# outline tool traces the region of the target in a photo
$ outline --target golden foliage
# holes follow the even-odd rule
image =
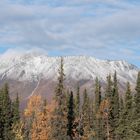
[[[42,108],[40,108],[42,103],[41,98],[41,96],[35,96],[37,95],[33,96],[29,99],[29,101],[27,105],[27,109],[25,109],[24,113],[25,117],[31,117],[32,115],[38,113],[36,112],[40,112],[38,111]]]
[[[27,105],[27,109],[26,107],[24,114],[26,122],[27,127],[29,130],[29,135],[30,135],[29,137],[33,140],[49,140],[50,134],[51,132],[50,121],[53,116],[53,114],[52,116],[54,110],[56,106],[56,104],[53,100],[49,105],[43,105],[43,104],[42,100],[40,96],[32,96],[29,101]]]
[[[24,134],[23,133],[24,125],[22,121],[21,121],[17,123],[12,126],[12,132],[14,133],[15,139],[16,140],[24,140]]]
[[[54,111],[55,107],[55,102],[51,102],[49,105],[43,106],[42,105],[42,110],[36,109],[38,110],[35,115],[32,123],[31,134],[31,139],[34,140],[47,140],[51,139],[48,137],[50,137],[51,129],[50,124],[50,120],[52,117],[52,112]]]

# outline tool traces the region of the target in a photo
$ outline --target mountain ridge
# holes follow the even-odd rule
[[[2,73],[6,75],[1,76],[4,77],[6,77],[4,76],[10,77],[9,71],[18,69],[19,69],[20,66],[22,70],[23,69],[18,76],[24,75],[24,72],[26,72],[26,74],[30,72],[30,74],[34,73],[37,75],[43,73],[43,70],[48,70],[55,65],[57,68],[58,70],[59,64],[59,59],[62,57],[52,57],[43,55],[39,55],[27,54],[20,57],[15,57],[12,59],[10,58],[9,60],[1,59],[0,66],[0,76]],[[140,69],[134,65],[130,64],[127,62],[123,60],[122,61],[120,60],[115,61],[113,60],[103,60],[97,59],[93,57],[89,56],[65,56],[64,59],[64,68],[65,70],[66,68],[66,75],[67,73],[67,69],[69,69],[71,68],[67,68],[67,67],[71,67],[73,68],[75,64],[75,68],[76,66],[78,70],[82,64],[84,69],[84,65],[85,63],[89,70],[90,68],[91,67],[96,68],[96,71],[99,71],[99,69],[103,69],[103,67],[107,68],[112,67],[113,69],[113,71],[120,71],[127,70],[129,71],[134,70],[138,71]],[[107,69],[109,70],[106,70],[106,73],[112,73],[111,69]],[[93,71],[90,73],[93,77],[92,72],[96,72],[94,71]],[[28,68],[24,66],[29,66],[27,67],[31,69],[25,69]],[[36,70],[36,74],[35,71],[33,69],[34,67]],[[55,72],[57,72],[56,70],[55,68]],[[98,66],[99,68],[95,67]],[[65,69],[65,66],[66,64],[66,67]],[[16,74],[15,77],[17,77]],[[76,65],[79,64],[78,66]],[[47,66],[49,65],[50,67]],[[22,77],[21,79],[23,80]],[[42,66],[42,70],[41,68]],[[99,75],[98,73],[97,75]],[[89,64],[86,64],[87,63]],[[68,66],[69,65],[71,66]],[[45,68],[46,66],[46,69]],[[82,73],[81,74],[82,76]]]
[[[60,58],[62,57],[52,57],[44,55],[45,54],[28,53],[28,54],[16,56],[9,57],[1,57],[0,66],[0,82],[1,86],[6,80],[9,84],[12,92],[11,95],[14,96],[16,92],[20,93],[23,99],[28,99],[28,97],[30,97],[34,94],[39,94],[50,98],[52,96],[57,81],[59,65],[60,65]],[[104,60],[96,59],[96,58],[89,56],[65,56],[64,58],[63,56],[64,62],[64,72],[66,76],[66,86],[71,89],[72,89],[73,86],[75,88],[76,83],[80,83],[81,88],[90,87],[93,91],[93,82],[97,76],[101,82],[101,83],[105,83],[107,75],[109,74],[113,75],[116,70],[117,74],[120,85],[124,87],[126,82],[129,80],[132,86],[136,83],[136,79],[139,68],[134,65],[127,62],[123,60],[124,61],[116,60],[118,61]]]

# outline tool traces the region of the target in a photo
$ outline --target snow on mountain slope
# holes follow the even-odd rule
[[[27,53],[27,54],[17,56],[7,57],[1,56],[0,59],[0,78],[1,80],[10,79],[21,81],[32,81],[30,82],[36,81],[36,82],[40,80],[41,79],[51,79],[54,81],[56,81],[58,75],[58,71],[60,62],[60,57],[49,57],[45,55],[31,53]],[[95,79],[96,76],[100,78],[100,80],[105,81],[106,77],[109,73],[113,74],[115,70],[116,71],[117,71],[119,81],[124,82],[129,81],[134,84],[136,80],[136,76],[139,69],[135,66],[130,64],[125,61],[115,61],[103,60],[95,59],[94,57],[80,56],[67,56],[69,57],[64,57],[64,69],[66,76],[67,79],[72,79],[77,81],[84,80],[91,80]]]

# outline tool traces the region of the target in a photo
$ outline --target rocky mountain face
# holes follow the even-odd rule
[[[22,101],[26,101],[28,99],[33,95],[37,95],[39,94],[50,99],[52,98],[54,91],[58,75],[58,71],[60,63],[60,57],[49,57],[45,55],[32,53],[27,53],[27,54],[16,56],[12,56],[8,57],[2,56],[0,58],[0,83],[1,87],[4,82],[8,82],[10,87],[11,97],[15,98],[14,97],[14,95],[18,92]],[[104,85],[105,81],[106,81],[106,77],[108,74],[112,74],[116,71],[118,76],[120,88],[121,86],[122,90],[124,86],[127,81],[130,81],[133,87],[136,81],[136,77],[139,69],[135,66],[126,62],[127,61],[117,61],[103,60],[95,59],[94,57],[80,56],[66,56],[68,57],[64,57],[64,70],[66,77],[65,83],[67,88],[70,89],[73,87],[75,90],[78,82],[83,90],[86,87],[90,87],[91,91],[88,91],[91,93],[94,89],[94,81],[96,77],[98,77],[103,85]]]

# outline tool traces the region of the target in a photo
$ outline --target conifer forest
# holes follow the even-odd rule
[[[10,90],[7,82],[0,90],[0,140],[140,140],[140,72],[138,73],[136,81],[135,90],[133,90],[128,80],[127,84],[126,82],[125,94],[120,93],[117,76],[117,72],[114,71],[114,75],[109,74],[106,78],[106,85],[105,90],[102,90],[102,86],[99,78],[97,77],[93,85],[95,90],[94,89],[92,98],[88,93],[89,89],[86,87],[82,93],[78,82],[76,92],[72,90],[68,90],[66,85],[64,83],[66,75],[65,74],[63,58],[61,58],[60,66],[58,72],[59,73],[57,81],[57,85],[55,86],[53,98],[50,102],[38,95],[31,96],[27,103],[26,108],[23,110],[19,109],[20,103],[20,98],[17,92],[16,98],[13,100],[9,96]]]

